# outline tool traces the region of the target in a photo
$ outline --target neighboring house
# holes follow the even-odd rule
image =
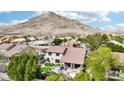
[[[49,44],[49,42],[47,41],[41,40],[37,40],[35,41],[29,42],[29,45],[40,46],[48,46]]]
[[[48,48],[50,43],[48,41],[38,40],[37,41],[33,41],[28,43],[30,47],[34,48],[38,55],[44,55],[44,53],[43,52]]]
[[[70,47],[74,47],[78,45],[78,41],[74,40],[70,40],[62,44],[63,46]]]
[[[11,39],[7,38],[3,39],[0,39],[0,44],[5,43],[10,43],[11,41]]]
[[[22,52],[26,47],[27,49],[27,45],[22,44],[18,44],[6,43],[2,43],[4,44],[0,44],[0,50],[1,54],[3,54],[5,58],[9,59],[10,57],[11,59],[11,56],[17,53],[18,53]]]
[[[26,47],[27,49],[27,45],[24,45],[18,44],[16,45],[12,48],[4,53],[4,56],[7,58],[11,58],[11,56],[17,53],[18,53],[22,52]]]
[[[14,39],[10,42],[15,43],[23,43],[27,40],[24,38],[16,38],[18,39]]]
[[[15,45],[11,43],[4,43],[0,44],[0,52],[3,53],[4,53],[14,47]]]
[[[70,36],[67,37],[64,37],[65,39],[70,40],[73,38]]]
[[[53,63],[58,63],[63,64],[69,67],[77,68],[78,67],[83,66],[86,55],[86,51],[87,53],[86,49],[78,48],[71,47],[59,46],[52,46],[50,47],[46,50],[46,54],[45,58],[48,62]]]
[[[31,41],[35,41],[37,39],[33,37],[29,37],[27,38]]]

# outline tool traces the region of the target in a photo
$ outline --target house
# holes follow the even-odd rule
[[[42,46],[48,46],[49,44],[49,42],[47,41],[41,40],[37,40],[35,41],[29,42],[29,45]]]
[[[29,37],[27,38],[31,41],[35,41],[37,39],[33,37]]]
[[[15,43],[23,43],[27,40],[24,38],[17,38],[15,39],[14,39],[10,42]]]
[[[4,57],[8,59],[12,57],[11,56],[17,53],[20,53],[21,52],[28,47],[27,45],[23,44],[19,44],[7,43],[3,43],[1,44],[0,45],[0,52]],[[30,49],[29,51],[31,51]],[[28,50],[28,49],[27,48],[27,50]]]
[[[35,40],[37,41],[32,41],[28,43],[30,47],[34,48],[38,55],[44,55],[43,52],[48,48],[50,43],[48,41],[40,40]]]
[[[8,43],[11,42],[11,39],[6,37],[1,37],[0,40],[0,44],[4,43]]]
[[[66,66],[76,68],[82,66],[83,66],[86,55],[86,51],[87,53],[86,49],[72,47],[58,46],[53,46],[49,47],[46,51],[46,56],[45,57],[46,61],[47,61],[51,63],[57,63],[62,64]]]
[[[76,68],[82,66],[83,66],[85,58],[86,58],[86,51],[87,53],[86,49],[78,48],[71,47],[67,47],[65,52],[61,58],[60,61],[61,63],[67,65],[69,67]]]
[[[65,52],[66,51],[66,47],[62,46],[50,46],[46,51],[45,59],[49,62],[52,63],[60,63],[60,60],[62,56]]]
[[[14,55],[14,54],[22,52],[27,46],[28,45],[24,45],[18,44],[16,45],[12,48],[4,53],[4,56],[7,58],[12,58],[10,57]]]
[[[0,44],[0,52],[3,53],[4,53],[14,47],[15,45],[11,43],[4,43]]]
[[[73,38],[70,36],[67,37],[64,37],[65,39],[70,40]]]
[[[12,45],[9,47],[8,48],[6,51],[4,51],[3,55],[8,59],[13,55],[17,53],[19,53],[27,47],[26,45],[17,44],[15,45],[16,44]]]
[[[70,40],[62,44],[63,46],[72,47],[76,47],[74,46],[78,45],[78,41],[74,40]]]

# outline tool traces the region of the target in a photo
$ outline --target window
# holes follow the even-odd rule
[[[55,60],[56,63],[60,63],[60,60],[58,59]]]
[[[51,51],[50,53],[49,51],[48,55],[52,55]]]
[[[48,57],[47,59],[48,63],[50,61]]]
[[[56,56],[59,56],[59,53],[56,53]]]

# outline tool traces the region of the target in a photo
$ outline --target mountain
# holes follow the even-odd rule
[[[63,35],[68,33],[69,35],[69,33],[78,34],[88,34],[95,33],[101,31],[98,29],[94,29],[90,27],[87,25],[83,24],[80,22],[76,20],[67,18],[56,14],[57,13],[49,12],[47,13],[43,13],[45,14],[40,15],[28,20],[28,21],[15,25],[6,27],[1,28],[3,29],[1,30],[5,32],[4,33],[14,34],[17,33],[15,34],[31,35],[35,36],[46,35]]]

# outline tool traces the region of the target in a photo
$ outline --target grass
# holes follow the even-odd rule
[[[40,72],[42,73],[43,72],[51,72],[52,71],[52,67],[59,66],[59,64],[57,64],[49,63],[51,64],[47,63],[46,62],[45,67],[40,68]]]
[[[51,64],[47,63],[45,65],[46,67],[50,67],[59,66],[59,64],[57,64],[49,63]]]
[[[123,74],[124,72],[124,66],[121,66],[119,67]]]
[[[51,70],[51,68],[43,67],[44,68],[40,68],[40,72],[50,72]]]

